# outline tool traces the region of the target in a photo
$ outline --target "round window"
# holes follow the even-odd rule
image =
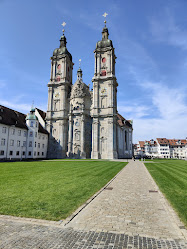
[[[106,62],[106,58],[104,56],[102,59],[103,64],[104,63]]]

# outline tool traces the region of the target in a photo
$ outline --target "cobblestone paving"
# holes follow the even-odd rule
[[[124,234],[112,233],[108,232],[82,231],[78,231],[71,229],[61,227],[58,228],[52,225],[48,226],[30,224],[22,222],[15,221],[5,220],[0,219],[0,249],[97,249],[131,249],[135,248],[142,249],[170,248],[181,249],[187,249],[187,242],[183,241],[175,240],[169,240],[159,239],[137,236],[131,236]]]
[[[134,235],[138,234],[144,236],[170,238],[185,239],[184,234],[186,231],[179,228],[183,226],[163,196],[158,190],[158,188],[142,162],[138,161],[135,162],[131,160],[128,165],[124,168],[114,181],[109,185],[109,189],[102,192],[81,212],[66,226],[82,230],[109,231],[126,233]],[[148,192],[151,190],[159,192]]]

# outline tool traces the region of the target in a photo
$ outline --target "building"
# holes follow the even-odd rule
[[[60,40],[60,47],[54,50],[51,60],[51,76],[48,85],[48,107],[46,119],[46,127],[49,133],[48,158],[63,158],[67,157],[72,158],[112,159],[119,158],[132,158],[132,121],[127,120],[120,115],[117,110],[117,87],[118,85],[115,73],[115,69],[116,57],[112,41],[108,38],[109,34],[106,24],[102,32],[102,40],[97,42],[95,52],[95,72],[93,78],[93,90],[90,90],[88,85],[83,82],[81,67],[77,72],[77,79],[74,85],[72,83],[72,75],[73,67],[72,56],[66,46],[67,42],[64,33]]]
[[[47,154],[48,138],[48,133],[45,129],[45,124],[44,119],[45,113],[37,108],[32,108],[30,112],[26,115],[24,114],[8,108],[4,106],[0,105],[0,160],[15,160],[45,158]]]
[[[139,155],[141,157],[160,158],[164,158],[183,159],[187,159],[187,139],[174,139],[160,138],[156,138],[156,140],[151,139],[150,141],[138,141],[140,142],[136,145],[134,153],[137,155]]]

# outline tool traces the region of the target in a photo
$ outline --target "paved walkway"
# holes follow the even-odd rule
[[[142,162],[136,161],[131,161],[112,182],[89,204],[72,220],[67,225],[68,219],[63,223],[55,222],[43,222],[40,224],[35,220],[11,218],[7,216],[0,216],[0,249],[46,249],[50,248],[55,249],[94,249],[98,248],[108,249],[145,248],[150,249],[155,248],[187,248],[187,242],[186,231],[176,215],[163,196],[158,190],[156,185],[148,172]],[[159,192],[149,192],[154,190]]]
[[[110,231],[123,233],[127,233],[133,235],[143,235],[167,238],[171,238],[184,239],[183,231],[178,227],[182,225],[173,211],[166,201],[162,194],[158,191],[158,188],[142,162],[138,161],[135,162],[131,160],[129,164],[125,167],[115,180],[96,198],[81,212],[66,226],[83,230]],[[159,192],[148,192],[150,191],[157,191]]]

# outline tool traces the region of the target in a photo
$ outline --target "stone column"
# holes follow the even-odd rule
[[[84,114],[82,114],[81,119],[81,158],[86,158],[85,147],[85,119]]]
[[[97,54],[95,52],[95,73],[93,74],[97,75]]]
[[[92,147],[91,158],[94,159],[98,159],[100,158],[99,151],[99,125],[98,118],[93,118],[92,129]]]
[[[56,61],[53,61],[53,68],[52,72],[53,70],[52,75],[52,79],[54,80],[56,75],[55,74],[56,69],[55,71],[56,67]]]
[[[52,82],[53,76],[53,59],[51,62],[51,74],[50,79]]]
[[[115,120],[111,117],[112,118],[108,118],[108,130],[107,145],[107,149],[108,157],[106,158],[111,159],[117,159],[118,157],[116,149],[116,125]]]
[[[71,157],[72,151],[72,141],[73,143],[72,138],[72,130],[73,128],[72,121],[73,123],[72,118],[72,114],[69,114],[69,129],[68,144],[68,157]]]

